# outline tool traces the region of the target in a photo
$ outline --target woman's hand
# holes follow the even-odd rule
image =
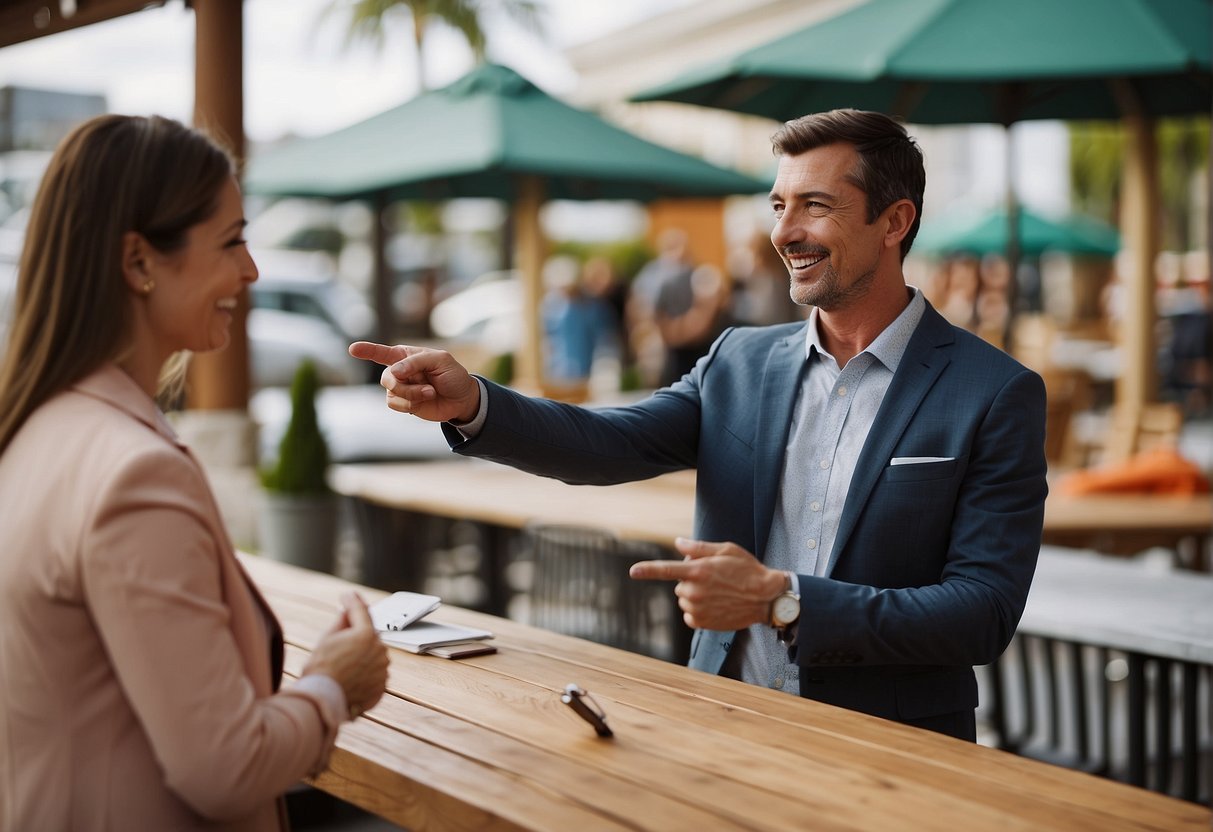
[[[378,638],[365,602],[356,594],[350,593],[342,597],[343,612],[333,626],[322,638],[314,650],[304,670],[304,675],[315,673],[327,675],[334,679],[342,688],[352,715],[360,714],[376,704],[385,691],[389,661],[387,649]]]

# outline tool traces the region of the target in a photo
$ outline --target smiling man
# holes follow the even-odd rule
[[[471,376],[445,351],[355,343],[352,354],[388,365],[382,376],[390,408],[440,422],[454,450],[572,483],[611,484],[685,468],[698,469],[694,538],[674,541],[682,560],[641,562],[632,567],[633,578],[672,581],[687,623],[695,629],[690,666],[973,741],[977,688],[972,666],[993,661],[1007,647],[1023,611],[1039,548],[1045,496],[1044,388],[1040,378],[997,349],[946,322],[904,278],[901,265],[918,229],[925,179],[921,151],[899,123],[878,113],[839,109],[788,122],[772,137],[780,168],[770,198],[776,221],[771,238],[789,270],[791,298],[814,307],[805,323],[727,330],[687,376],[636,405],[593,411],[528,397]]]

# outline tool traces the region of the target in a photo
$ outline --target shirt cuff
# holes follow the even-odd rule
[[[476,438],[482,430],[487,418],[488,398],[487,387],[481,378],[473,376],[480,388],[480,404],[477,413],[473,419],[465,423],[461,423],[455,420],[449,420],[448,423],[453,427],[467,440]]]
[[[799,598],[801,594],[800,589],[799,578],[798,574],[788,569],[787,574],[789,577],[791,592]]]
[[[310,674],[300,678],[292,687],[294,691],[310,695],[317,703],[326,727],[334,729],[350,719],[348,702],[342,688],[332,677],[322,674]]]

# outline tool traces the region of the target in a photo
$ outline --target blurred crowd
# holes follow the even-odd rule
[[[547,293],[542,310],[546,349],[545,375],[551,381],[567,385],[589,382],[597,367],[631,376],[625,387],[659,387],[673,382],[685,375],[727,326],[764,325],[804,319],[807,311],[790,300],[786,267],[765,234],[757,233],[731,255],[726,269],[697,260],[686,231],[668,228],[657,239],[655,256],[642,266],[630,282],[624,282],[606,257],[591,257],[582,264],[570,257],[553,257],[545,266],[544,276]]]

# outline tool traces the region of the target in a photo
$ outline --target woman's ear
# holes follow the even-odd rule
[[[152,272],[152,261],[153,249],[142,235],[134,231],[128,231],[122,237],[122,267],[124,278],[130,290],[138,294],[145,295],[149,293],[148,286],[154,284]]]

